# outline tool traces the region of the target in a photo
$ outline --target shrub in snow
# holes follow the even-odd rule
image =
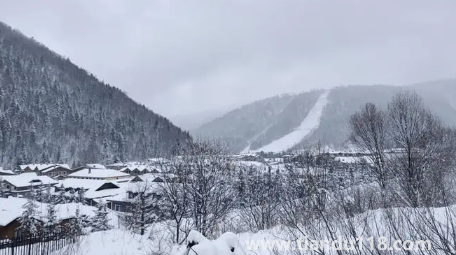
[[[244,251],[239,244],[238,237],[233,233],[229,232],[222,235],[216,240],[210,240],[205,237],[197,231],[192,230],[189,235],[187,239],[187,247],[185,251],[181,255],[245,255]]]

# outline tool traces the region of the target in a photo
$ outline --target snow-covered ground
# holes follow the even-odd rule
[[[92,233],[86,236],[84,236],[76,243],[54,253],[53,255],[149,255],[154,254],[154,245],[152,241],[143,236],[133,234],[130,232],[117,229],[112,230]]]
[[[171,240],[165,240],[171,236],[168,229],[163,227],[152,229],[150,238],[133,234],[119,229],[102,232],[93,233],[82,238],[76,247],[70,247],[71,254],[78,255],[98,255],[102,254],[111,255],[150,255],[154,254],[175,255],[270,255],[280,254],[287,255],[298,254],[292,250],[273,251],[261,248],[255,251],[249,249],[249,244],[268,241],[272,242],[277,241],[281,242],[290,240],[293,246],[293,240],[306,239],[305,234],[309,240],[332,240],[326,230],[323,222],[316,222],[310,227],[303,227],[298,231],[282,226],[277,226],[271,229],[260,231],[255,233],[249,232],[234,234],[228,232],[211,241],[195,232],[191,233],[185,243],[180,246],[174,245]],[[368,237],[387,237],[389,248],[398,237],[404,240],[425,241],[424,237],[430,238],[432,244],[431,248],[441,242],[439,234],[449,234],[451,239],[451,225],[456,220],[454,213],[456,206],[445,208],[434,208],[422,209],[400,208],[386,210],[374,210],[348,218],[331,217],[330,224],[334,236],[343,240],[352,241],[359,237],[363,238],[365,249],[369,249]],[[187,248],[187,243],[193,241],[198,243],[189,250]],[[432,219],[435,219],[435,229],[427,229],[432,227]],[[335,250],[327,250],[327,254],[336,254]],[[302,251],[302,255],[315,253]],[[394,228],[394,237],[390,232]],[[59,254],[65,255],[61,250]],[[413,252],[409,254],[421,254]]]
[[[307,116],[301,123],[299,127],[292,132],[273,142],[254,151],[258,152],[262,151],[267,152],[280,152],[285,151],[291,148],[298,143],[307,136],[320,125],[320,121],[324,107],[328,104],[328,96],[330,91],[325,91],[319,98],[312,109],[309,112]]]

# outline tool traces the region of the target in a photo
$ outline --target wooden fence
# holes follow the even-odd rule
[[[43,234],[32,236],[15,237],[14,239],[10,239],[0,240],[0,255],[49,255],[75,242],[77,237],[73,238],[68,235],[59,233],[50,234],[49,235]]]

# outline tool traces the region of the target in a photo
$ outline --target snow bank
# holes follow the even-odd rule
[[[148,255],[153,254],[153,242],[143,236],[132,234],[128,232],[116,229],[108,231],[98,232],[92,233],[86,236],[83,236],[79,242],[54,253],[53,255],[126,255]]]
[[[183,255],[245,255],[244,251],[239,242],[237,235],[231,232],[225,233],[215,240],[210,240],[205,237],[197,231],[193,230],[189,234],[187,241],[187,247],[179,250],[176,254]]]

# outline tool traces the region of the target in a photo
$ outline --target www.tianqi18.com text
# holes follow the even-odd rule
[[[340,237],[336,240],[332,241],[326,240],[312,240],[306,237],[306,238],[294,241],[274,240],[245,241],[246,246],[249,251],[267,250],[272,251],[276,250],[279,251],[327,251],[331,250],[338,251],[353,251],[357,250],[386,251],[429,251],[432,249],[430,241],[390,240],[384,237],[374,238],[375,237],[365,238],[361,237],[350,241],[344,240]]]

